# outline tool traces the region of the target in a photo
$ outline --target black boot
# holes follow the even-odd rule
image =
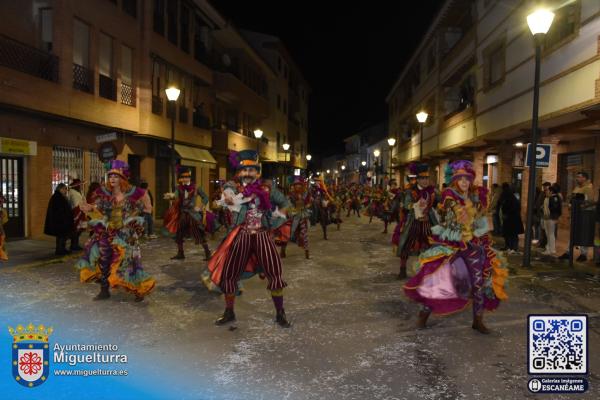
[[[172,260],[180,260],[185,259],[185,256],[183,251],[179,250],[176,256],[171,257]]]
[[[417,329],[425,329],[426,327],[426,323],[429,317],[431,312],[426,310],[421,310],[418,315],[417,325]]]
[[[401,267],[397,278],[398,280],[402,280],[407,278],[406,267]]]
[[[211,256],[211,252],[207,244],[203,244],[203,248],[205,253],[205,260],[209,260]]]
[[[106,285],[102,285],[101,288],[100,292],[96,297],[95,295],[94,300],[104,300],[110,298],[110,296],[109,287]]]
[[[481,315],[475,315],[473,321],[472,328],[483,334],[490,334],[490,330],[483,324],[483,316]]]
[[[215,324],[220,326],[236,320],[235,314],[233,310],[234,309],[226,308],[222,316],[218,318],[215,322]]]
[[[291,326],[286,317],[286,315],[284,309],[282,309],[276,313],[276,322],[280,327],[285,328],[290,328]]]
[[[282,258],[286,258],[286,245],[284,245],[281,247],[280,256]]]

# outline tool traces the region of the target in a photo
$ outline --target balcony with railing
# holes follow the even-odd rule
[[[131,85],[122,82],[121,85],[121,103],[127,105],[135,107],[136,105],[136,96],[135,87]]]
[[[93,71],[83,66],[77,64],[73,64],[73,87],[74,89],[93,94],[94,92],[94,78]]]
[[[17,41],[0,34],[0,66],[6,67],[15,70],[43,79],[54,82],[58,82],[58,57],[49,53],[40,50]]]
[[[163,102],[161,97],[153,95],[152,98],[152,112],[153,114],[162,115],[164,107],[163,106]]]
[[[188,122],[188,111],[187,107],[181,106],[179,108],[179,122],[187,124]]]
[[[100,74],[99,77],[99,96],[111,100],[116,101],[116,80],[104,75]]]
[[[201,109],[199,108],[195,108],[193,114],[193,120],[192,122],[194,127],[205,129],[211,129],[211,125],[209,117],[205,115]]]

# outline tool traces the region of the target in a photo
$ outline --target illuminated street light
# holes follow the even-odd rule
[[[306,155],[306,160],[309,161],[312,159],[312,156],[309,154]]]
[[[533,217],[533,210],[535,206],[537,162],[538,127],[540,79],[541,59],[541,49],[545,39],[545,35],[551,27],[554,16],[552,12],[546,9],[538,9],[527,16],[527,22],[534,38],[535,48],[535,63],[533,93],[533,102],[531,140],[531,144],[530,149],[533,154],[529,168],[528,189],[526,224],[523,261],[523,267],[531,267],[531,248]],[[572,267],[573,253],[571,250],[569,260]]]

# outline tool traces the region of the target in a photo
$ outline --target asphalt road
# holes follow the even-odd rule
[[[188,258],[184,261],[170,261],[176,250],[173,241],[163,238],[147,242],[142,249],[143,264],[158,282],[155,292],[142,303],[134,303],[131,295],[118,292],[105,302],[91,301],[99,286],[81,284],[71,262],[41,266],[0,268],[0,316],[7,324],[26,323],[31,319],[55,325],[57,342],[116,343],[131,354],[130,381],[143,380],[145,388],[157,395],[168,386],[169,398],[212,399],[515,399],[538,397],[527,391],[527,314],[589,313],[589,334],[590,390],[577,398],[600,399],[600,358],[596,355],[600,344],[600,282],[592,276],[573,272],[562,266],[539,266],[531,272],[512,267],[508,292],[510,299],[494,313],[486,314],[485,321],[493,334],[483,336],[471,329],[471,312],[430,319],[429,328],[419,331],[414,328],[418,306],[405,298],[396,279],[398,259],[391,254],[390,235],[381,234],[382,222],[352,217],[345,219],[340,231],[330,229],[329,240],[323,240],[318,226],[310,229],[311,260],[305,260],[302,250],[290,244],[284,264],[284,274],[289,286],[285,293],[285,309],[294,327],[285,330],[273,323],[274,311],[265,282],[255,278],[245,284],[246,291],[236,302],[237,325],[235,330],[214,326],[213,321],[224,309],[223,298],[206,290],[198,278],[204,266],[202,249],[186,242]],[[115,398],[129,398],[130,393],[114,393]],[[567,395],[553,395],[558,399],[571,397]],[[90,388],[89,398],[96,398]]]

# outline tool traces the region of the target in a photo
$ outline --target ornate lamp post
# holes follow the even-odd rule
[[[423,159],[423,131],[424,125],[428,119],[428,115],[425,111],[421,111],[415,115],[417,119],[420,124],[420,135],[419,160],[422,161]]]
[[[177,87],[171,86],[165,90],[165,92],[171,107],[172,107],[173,111],[171,115],[171,153],[170,160],[172,183],[172,190],[175,191],[177,184],[177,176],[175,156],[175,128],[176,106],[176,102],[180,94],[180,91]]]
[[[539,9],[527,16],[527,22],[534,38],[535,46],[535,67],[534,78],[533,101],[532,124],[532,134],[530,150],[531,162],[529,173],[526,228],[524,248],[523,267],[531,267],[531,239],[532,233],[533,211],[535,200],[535,187],[537,162],[538,124],[539,100],[540,72],[541,56],[541,48],[545,35],[551,27],[554,17],[554,13],[546,9]]]

